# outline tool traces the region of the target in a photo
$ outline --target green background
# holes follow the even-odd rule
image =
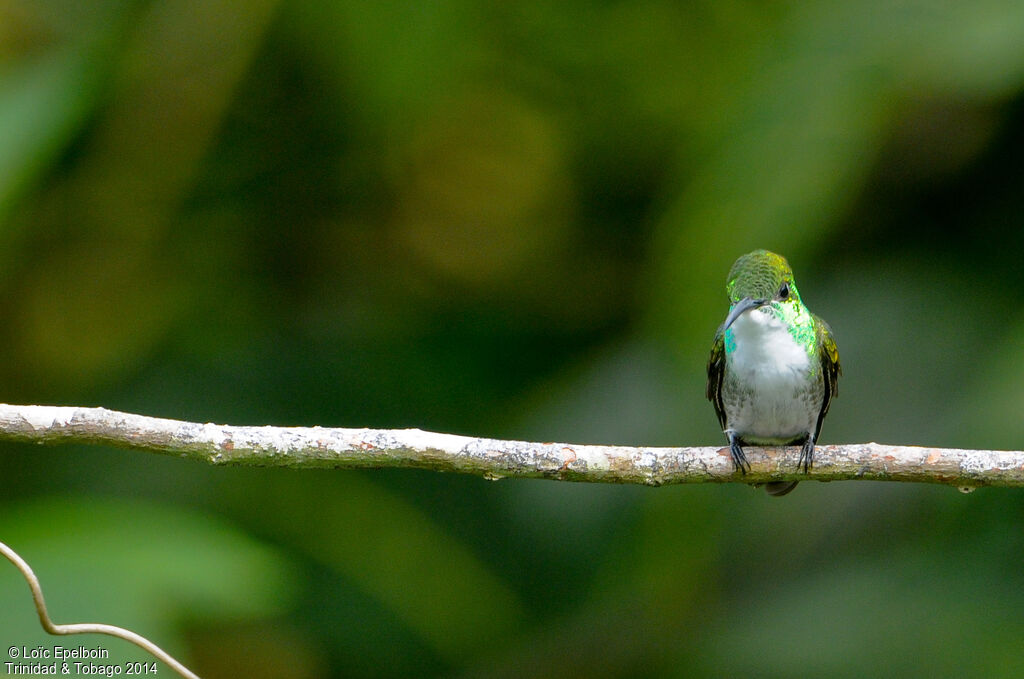
[[[102,406],[157,416],[237,424],[408,427],[499,438],[648,445],[715,445],[724,441],[704,393],[704,367],[714,329],[727,312],[724,277],[737,255],[764,246],[790,258],[805,302],[833,326],[846,372],[820,440],[1020,449],[1024,438],[1024,264],[1024,2],[545,2],[127,1],[6,1],[0,7],[0,389],[4,402]],[[477,478],[415,471],[311,471],[223,469],[128,450],[4,444],[0,449],[0,536],[36,568],[57,622],[105,621],[148,635],[206,677],[466,676],[1020,677],[1024,670],[1024,494],[1019,490],[853,482],[804,485],[781,501],[739,484],[650,488]],[[120,640],[44,637],[19,574],[0,563],[0,643],[107,647],[115,658],[146,659]]]

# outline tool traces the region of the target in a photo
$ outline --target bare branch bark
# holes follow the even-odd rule
[[[828,481],[857,479],[941,483],[967,490],[980,486],[1024,486],[1024,451],[967,450],[875,444],[818,445],[814,465],[807,475],[797,472],[799,447],[744,448],[752,469],[745,476],[734,471],[726,447],[639,447],[530,442],[477,438],[410,429],[394,430],[305,427],[238,426],[195,423],[137,415],[100,408],[0,405],[0,439],[45,443],[93,443],[169,454],[218,465],[272,466],[339,469],[403,467],[476,474],[486,478],[527,477],[574,481],[632,483],[651,485],[735,481],[749,483],[798,479]]]

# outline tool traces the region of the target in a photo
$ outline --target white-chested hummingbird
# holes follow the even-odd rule
[[[750,469],[742,445],[769,446],[802,445],[798,466],[806,473],[812,465],[815,444],[832,398],[837,395],[837,382],[841,369],[835,340],[827,323],[810,312],[800,298],[789,263],[782,256],[765,250],[757,250],[737,258],[729,273],[726,288],[731,306],[728,315],[716,333],[708,364],[707,398],[712,402],[728,442],[734,467],[744,474]],[[766,483],[768,493],[779,497],[792,490],[798,481]]]

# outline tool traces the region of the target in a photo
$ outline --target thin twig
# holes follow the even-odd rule
[[[409,429],[398,430],[216,425],[155,418],[98,408],[0,405],[0,438],[41,443],[92,443],[170,454],[218,465],[276,466],[338,469],[404,467],[477,474],[490,479],[526,477],[595,482],[632,483],[651,485],[728,481],[751,483],[800,479],[827,481],[858,479],[939,483],[970,489],[979,486],[1024,486],[1024,451],[967,450],[876,444],[818,445],[812,469],[806,474],[797,471],[800,447],[744,448],[752,468],[744,476],[734,470],[727,448],[714,446],[669,448],[543,443],[477,438]]]
[[[120,638],[138,646],[166,664],[179,675],[188,679],[199,679],[199,677],[151,641],[132,631],[112,625],[100,623],[55,624],[49,617],[39,581],[29,565],[12,549],[0,541],[0,552],[23,574],[29,585],[40,622],[45,631],[52,635],[95,634],[103,634]]]

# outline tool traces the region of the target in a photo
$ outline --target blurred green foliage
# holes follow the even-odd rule
[[[97,0],[89,3],[8,0],[0,3],[0,377],[6,402],[99,405],[161,416],[230,423],[402,427],[525,439],[665,445],[720,443],[702,379],[710,337],[725,313],[724,276],[736,255],[764,246],[789,257],[808,305],[835,328],[846,372],[822,439],[1018,449],[1024,444],[1024,317],[1012,299],[1023,284],[1024,6],[1020,2],[736,2],[398,3]],[[863,483],[809,484],[779,502],[739,485],[651,488],[501,481],[394,470],[367,473],[224,469],[102,448],[40,448],[5,444],[0,457],[0,536],[37,568],[57,622],[97,620],[130,627],[178,653],[204,677],[433,676],[1021,676],[1024,626],[1024,498],[1019,491]],[[23,581],[12,568],[0,568],[1,639],[12,644],[43,644]],[[140,655],[114,641],[88,639],[132,658]]]

